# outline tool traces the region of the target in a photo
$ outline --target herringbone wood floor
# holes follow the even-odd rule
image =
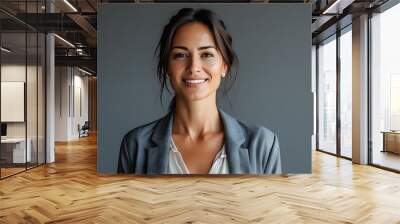
[[[309,175],[269,176],[211,177],[159,177],[101,176],[96,173],[96,137],[89,137],[79,141],[56,145],[56,163],[40,167],[4,180],[0,181],[0,223],[172,223],[374,223],[400,223],[400,175],[368,166],[353,165],[351,162],[318,152],[313,152],[313,174]]]

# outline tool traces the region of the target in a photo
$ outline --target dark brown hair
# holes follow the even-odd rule
[[[224,62],[228,68],[226,77],[223,83],[223,90],[225,94],[230,90],[233,85],[237,75],[237,67],[234,77],[232,73],[232,68],[239,66],[238,58],[232,47],[232,40],[231,36],[227,31],[224,22],[217,17],[216,14],[209,10],[205,9],[181,8],[178,13],[171,17],[168,24],[166,24],[164,28],[156,49],[156,53],[158,58],[157,76],[161,86],[160,99],[162,104],[162,94],[165,87],[170,94],[171,92],[167,84],[167,75],[169,59],[169,55],[171,50],[171,46],[174,35],[179,28],[187,23],[198,22],[207,26],[213,35],[215,40],[217,49],[220,51]],[[169,109],[173,110],[175,106],[175,96],[170,103]]]

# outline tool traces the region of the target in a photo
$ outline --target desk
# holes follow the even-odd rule
[[[14,163],[20,163],[31,162],[31,148],[32,142],[30,138],[27,139],[27,150],[25,150],[25,138],[7,138],[5,139],[1,139],[2,150],[1,154],[3,158],[7,161],[5,162]]]
[[[383,152],[390,152],[400,154],[400,131],[385,131],[380,133],[383,133]]]

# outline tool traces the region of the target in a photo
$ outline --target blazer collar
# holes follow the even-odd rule
[[[155,126],[153,133],[151,137],[152,142],[156,145],[148,148],[147,167],[147,173],[152,174],[166,174],[168,171],[169,153],[169,149],[171,141],[172,132],[173,116],[173,112],[169,112],[166,116],[160,119]]]
[[[224,139],[229,169],[231,174],[245,173],[249,173],[250,168],[248,150],[241,145],[245,142],[245,136],[242,128],[236,119],[218,108],[224,127]],[[148,148],[149,151],[147,163],[147,171],[151,174],[166,174],[168,171],[169,154],[172,132],[173,116],[173,112],[171,111],[156,124],[151,139],[156,145]]]
[[[227,157],[229,168],[230,173],[233,174],[250,173],[250,166],[248,150],[242,145],[246,141],[244,131],[237,120],[233,117],[223,111],[220,108],[219,110],[224,126],[224,138]]]

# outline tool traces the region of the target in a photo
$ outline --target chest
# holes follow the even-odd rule
[[[191,140],[185,136],[173,135],[173,141],[183,160],[187,168],[191,174],[205,174],[209,172],[217,155],[220,151],[224,145],[224,141],[223,134],[215,134],[217,135],[210,136],[200,139],[196,141]]]

